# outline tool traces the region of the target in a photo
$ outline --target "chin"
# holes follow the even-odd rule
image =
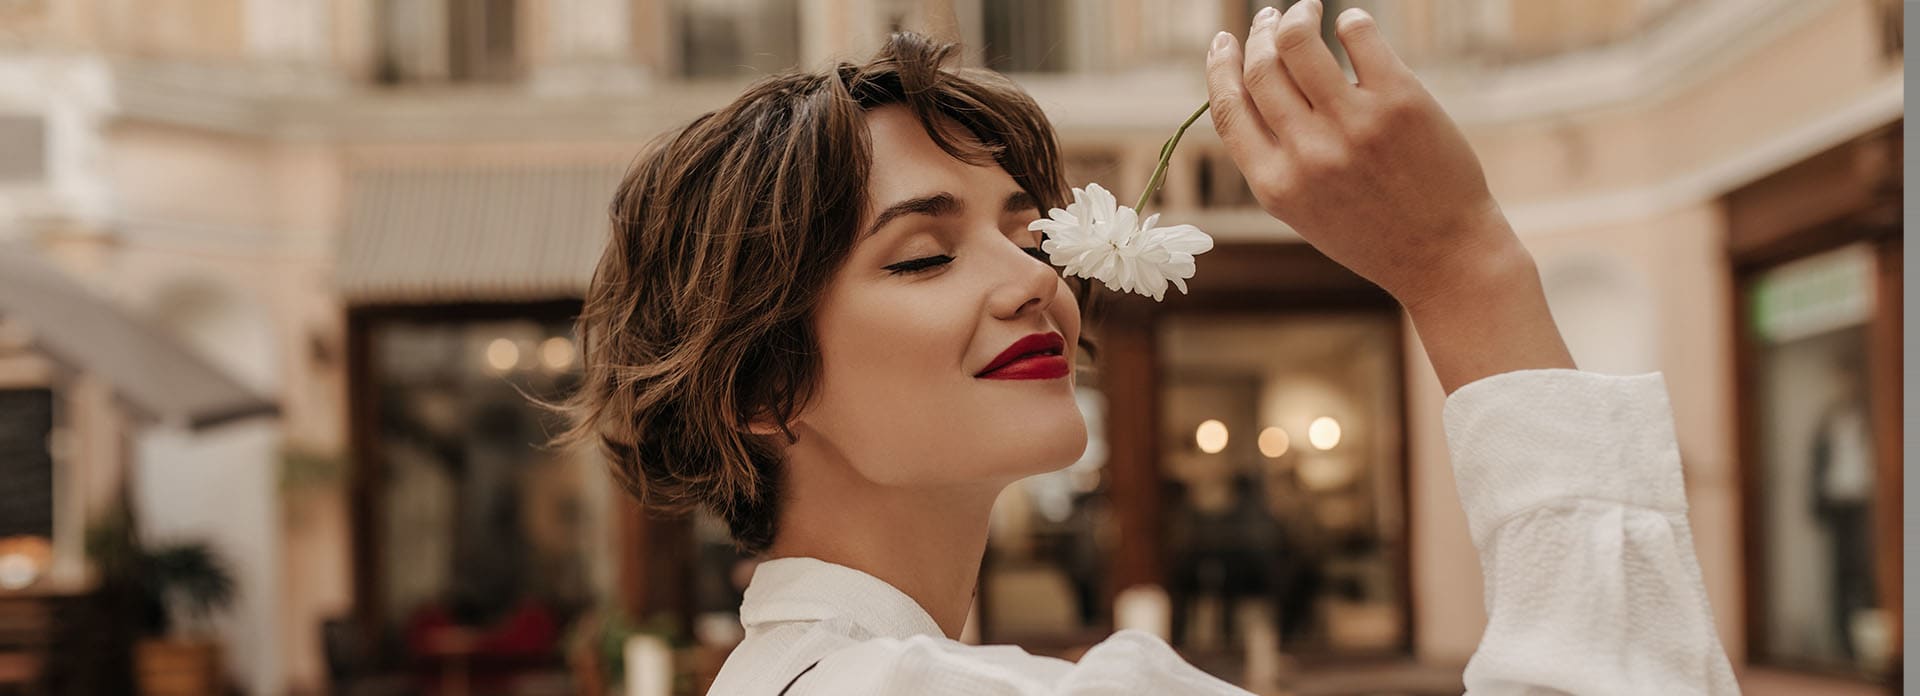
[[[879,482],[897,484],[1006,484],[1028,477],[1064,469],[1077,461],[1087,448],[1087,426],[1080,411],[1070,400],[1063,407],[1001,410],[963,427],[929,431],[925,437],[908,436],[895,442],[905,447],[893,455],[877,458],[881,461],[912,461],[925,463],[908,471],[896,470],[873,472]]]
[[[1062,414],[1057,421],[1050,421],[1051,426],[1028,441],[1024,461],[1027,466],[1019,473],[1020,477],[1049,473],[1063,469],[1075,463],[1084,453],[1087,447],[1087,429],[1084,418],[1077,408],[1073,408],[1070,415]]]

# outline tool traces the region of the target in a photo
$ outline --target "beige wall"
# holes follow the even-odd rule
[[[118,53],[135,56],[163,56],[177,58],[212,60],[234,60],[244,57],[246,44],[245,0],[98,0],[98,5],[106,42]]]
[[[1794,128],[1830,114],[1902,74],[1898,64],[1881,60],[1870,5],[1859,0],[1824,4],[1816,19],[1774,42],[1744,53],[1729,64],[1699,66],[1690,70],[1675,69],[1676,75],[1647,75],[1646,82],[1660,89],[1640,100],[1589,111],[1515,122],[1497,120],[1497,114],[1467,128],[1497,197],[1509,208],[1516,203],[1646,187],[1737,158]]]

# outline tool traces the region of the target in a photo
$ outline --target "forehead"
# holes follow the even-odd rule
[[[1008,190],[1017,186],[1011,176],[998,166],[980,166],[961,161],[940,148],[927,133],[919,118],[904,106],[890,105],[870,110],[865,117],[870,136],[872,160],[868,185],[870,214],[894,201],[939,191],[948,191],[965,200],[983,197],[998,199]],[[958,124],[943,124],[958,131],[965,132]]]

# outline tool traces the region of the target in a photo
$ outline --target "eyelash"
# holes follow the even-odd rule
[[[935,255],[901,262],[884,268],[894,275],[899,275],[919,273],[934,267],[950,263],[955,258],[947,255]],[[1025,252],[1044,263],[1050,263],[1050,257],[1038,247],[1020,247]]]

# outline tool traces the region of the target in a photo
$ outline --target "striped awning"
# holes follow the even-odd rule
[[[39,259],[37,252],[23,244],[0,241],[0,315],[27,328],[33,348],[56,361],[100,376],[125,400],[147,416],[197,429],[248,417],[276,415],[278,408],[275,402],[247,388],[230,375],[151,326]]]
[[[582,296],[607,239],[609,202],[626,167],[618,162],[601,165],[517,165],[450,167],[397,166],[356,170],[349,178],[346,229],[337,267],[339,288],[349,304],[409,304],[560,299]]]

